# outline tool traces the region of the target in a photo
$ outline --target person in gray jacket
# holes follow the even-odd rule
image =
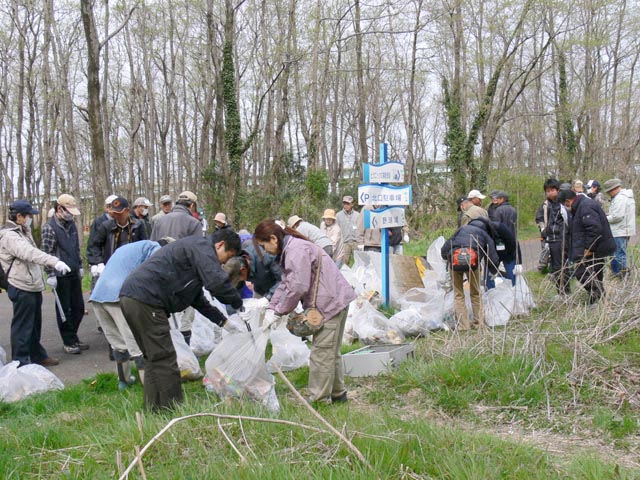
[[[616,250],[613,258],[611,262],[611,269],[615,277],[625,277],[628,273],[627,250],[628,241],[630,237],[635,235],[636,231],[636,220],[635,201],[632,189],[623,189],[621,179],[614,178],[606,181],[602,189],[611,197],[611,203],[607,217],[616,245]]]
[[[42,325],[42,292],[45,288],[41,266],[52,268],[62,275],[68,274],[71,270],[69,266],[56,257],[45,253],[36,247],[30,229],[34,215],[39,214],[27,200],[17,200],[9,207],[9,220],[0,231],[0,261],[8,283],[7,294],[13,305],[13,316],[11,326],[11,358],[19,362],[20,366],[35,363],[45,366],[53,366],[59,363],[58,359],[49,356],[40,342]]]
[[[179,196],[171,213],[159,218],[155,218],[150,239],[153,241],[158,241],[163,238],[168,237],[172,238],[176,240],[189,236],[197,236],[202,237],[202,226],[198,220],[193,215],[196,210],[197,197],[193,192],[187,191],[183,191]]]
[[[305,221],[297,215],[293,215],[288,219],[287,224],[288,227],[297,231],[306,237],[321,248],[331,257],[333,256],[333,242],[321,229],[310,223]]]

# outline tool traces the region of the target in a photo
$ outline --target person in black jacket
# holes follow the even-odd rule
[[[510,228],[503,223],[492,221],[493,231],[493,238],[496,246],[496,250],[500,261],[504,266],[506,273],[506,278],[510,280],[513,286],[515,286],[516,280],[516,275],[514,271],[517,261],[521,258],[520,246]],[[486,287],[489,289],[495,288],[495,282],[493,277],[489,273],[488,269],[485,269]],[[521,265],[518,271],[521,272]]]
[[[242,305],[242,300],[237,290],[231,284],[228,276],[220,266],[241,251],[240,237],[229,228],[214,233],[211,237],[189,236],[171,243],[149,258],[128,276],[120,291],[120,303],[126,320],[143,354],[145,366],[144,401],[147,407],[153,410],[168,408],[182,400],[181,378],[171,337],[168,316],[173,313],[183,311],[190,305],[211,321],[223,327],[226,317],[205,299],[203,287],[224,304],[228,304],[238,310]]]
[[[556,286],[558,295],[562,296],[570,294],[570,271],[568,263],[569,259],[569,214],[564,206],[558,199],[560,184],[558,180],[550,178],[545,181],[544,188],[546,199],[536,213],[535,220],[537,225],[540,230],[542,238],[549,249],[550,255],[550,274]]]
[[[441,255],[448,263],[452,278],[455,300],[455,309],[458,330],[468,330],[471,326],[465,304],[465,299],[463,286],[464,276],[468,278],[474,322],[474,326],[480,327],[484,326],[484,314],[480,289],[480,274],[479,267],[483,260],[486,260],[486,265],[493,273],[497,272],[499,260],[492,234],[492,227],[488,220],[478,218],[459,228],[450,239],[446,241],[441,250]],[[475,266],[471,266],[465,271],[456,265],[461,249],[474,250],[476,257]]]
[[[261,247],[257,247],[253,244],[252,235],[242,243],[242,249],[249,255],[250,263],[250,270],[248,280],[252,283],[253,291],[257,296],[264,297],[270,300],[281,280],[281,269],[279,264],[273,255],[266,253]],[[260,253],[255,249],[260,248]]]
[[[603,279],[606,257],[612,255],[616,249],[616,244],[614,239],[605,214],[598,202],[584,195],[578,194],[571,190],[561,190],[558,198],[572,213],[570,243],[570,259],[576,263],[575,276],[587,291],[589,295],[589,304],[596,304],[604,293]]]

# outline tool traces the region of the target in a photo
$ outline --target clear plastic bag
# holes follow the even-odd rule
[[[203,382],[207,389],[216,393],[222,398],[242,398],[246,397],[260,403],[271,411],[278,412],[280,407],[275,392],[275,384],[273,376],[267,372],[265,357],[266,344],[269,338],[269,332],[262,329],[257,329],[252,331],[233,334],[225,336],[220,344],[211,354],[205,364],[206,376]]]
[[[405,335],[425,335],[431,330],[446,328],[443,322],[445,317],[445,290],[439,289],[436,285],[432,285],[432,288],[414,288],[407,291],[398,301],[402,311],[410,310],[418,312],[419,316],[408,314],[396,314],[391,319],[396,320]]]
[[[441,251],[442,247],[444,246],[445,240],[443,236],[439,236],[428,248],[426,257],[429,265],[438,275],[438,280],[443,283],[446,282],[447,272],[447,268],[446,261],[442,258]]]
[[[532,293],[525,279],[522,275],[516,275],[515,294],[515,302],[513,312],[514,315],[527,315],[530,313],[530,309],[535,308],[535,304]]]
[[[179,330],[172,328],[170,332],[174,348],[176,352],[177,361],[180,372],[181,378],[191,380],[195,380],[201,378],[203,374],[195,355],[187,344],[182,334]]]
[[[192,326],[192,331],[190,343],[190,347],[194,354],[198,357],[210,354],[214,349],[216,345],[220,342],[222,338],[220,330],[216,331],[214,324],[204,317],[197,313]]]
[[[293,335],[285,328],[281,328],[271,331],[270,336],[272,347],[272,356],[267,363],[267,369],[269,373],[275,373],[274,365],[278,365],[282,371],[294,370],[303,366],[308,365],[310,356],[310,350],[304,341],[300,338]]]
[[[13,361],[8,364],[0,368],[0,400],[6,402],[15,402],[35,393],[40,393],[52,390],[60,390],[64,388],[64,384],[51,372],[42,366],[34,364],[26,365],[22,367],[18,367],[19,361]]]
[[[503,326],[507,324],[511,316],[514,309],[515,298],[514,289],[510,282],[502,282],[496,287],[485,292],[483,300],[486,324],[491,327],[499,326]]]
[[[396,323],[387,318],[372,305],[368,302],[363,302],[360,306],[356,300],[350,304],[347,321],[353,326],[352,331],[364,344],[401,344],[406,339]]]

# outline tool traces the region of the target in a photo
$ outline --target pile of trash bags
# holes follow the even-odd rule
[[[407,336],[425,336],[432,330],[442,329],[447,330],[453,325],[454,311],[454,298],[446,263],[441,257],[440,251],[446,240],[441,236],[429,246],[426,256],[428,267],[422,275],[423,287],[413,288],[403,293],[391,293],[391,306],[397,311],[389,319],[377,309],[381,302],[379,293],[381,286],[381,277],[374,263],[380,261],[380,254],[365,252],[357,252],[353,267],[342,266],[341,272],[359,296],[350,304],[343,340],[343,344],[350,344],[358,339],[365,344],[394,344],[404,342]],[[483,295],[486,322],[489,327],[505,326],[514,315],[528,315],[531,308],[535,307],[532,294],[523,276],[519,275],[516,280],[516,285],[512,286],[510,281],[496,281],[496,288],[485,291]],[[468,311],[471,312],[469,292],[465,291]]]
[[[19,367],[19,361],[13,361],[0,368],[0,401],[7,402],[15,402],[23,399],[30,395],[37,393],[41,393],[53,390],[61,390],[65,387],[62,382],[52,372],[41,366],[36,364],[30,364]]]

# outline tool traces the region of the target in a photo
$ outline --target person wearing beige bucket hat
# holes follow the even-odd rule
[[[622,278],[626,277],[628,273],[628,269],[627,248],[630,237],[634,236],[636,232],[636,212],[634,194],[631,189],[622,188],[622,181],[617,178],[613,178],[604,182],[603,189],[605,193],[611,197],[611,201],[609,211],[607,217],[616,245],[616,249],[611,264],[611,270],[615,277]]]
[[[48,277],[46,281],[57,297],[56,318],[65,353],[78,354],[89,348],[88,344],[82,343],[78,337],[78,331],[84,316],[84,302],[82,288],[82,280],[84,273],[77,228],[74,217],[80,215],[76,200],[71,194],[61,194],[53,204],[54,213],[43,227],[41,241],[42,249],[45,253],[58,257],[69,266],[70,272],[63,274],[58,273],[52,268],[45,267],[45,271]]]
[[[332,209],[326,209],[323,214],[320,228],[333,243],[333,253],[332,257],[339,269],[343,263],[344,253],[344,249],[341,230],[336,221],[336,212]]]

